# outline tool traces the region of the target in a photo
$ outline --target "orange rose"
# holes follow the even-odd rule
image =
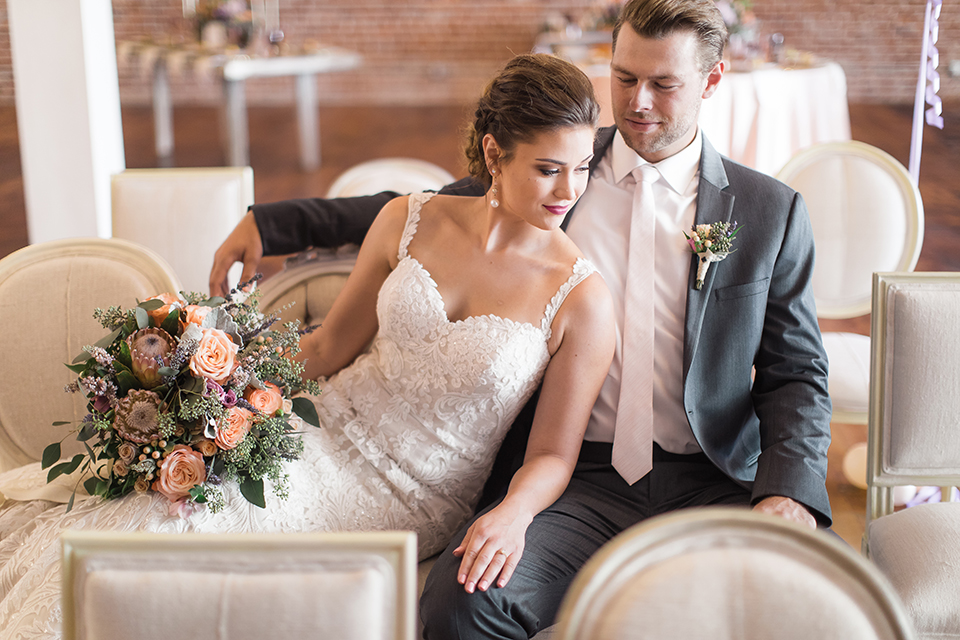
[[[191,488],[206,481],[206,471],[203,459],[200,453],[185,445],[176,445],[173,450],[163,460],[160,466],[158,479],[154,482],[152,488],[172,501],[187,497]]]
[[[215,442],[222,449],[227,450],[235,448],[243,439],[250,430],[252,422],[253,415],[249,410],[238,407],[231,407],[227,414],[225,424],[218,426]]]
[[[238,352],[239,348],[226,333],[221,330],[208,328],[203,330],[203,334],[197,350],[190,360],[189,367],[194,375],[212,380],[218,383],[223,383],[229,378],[235,368],[235,357]]]
[[[217,446],[213,440],[205,438],[192,443],[192,446],[204,456],[209,457],[214,456],[218,451]]]
[[[268,416],[274,416],[283,406],[283,396],[281,391],[277,385],[269,382],[263,382],[265,389],[258,389],[254,387],[248,387],[244,397],[250,404],[263,413]]]
[[[212,307],[196,305],[188,305],[184,308],[184,312],[181,316],[181,328],[182,328],[191,323],[201,325],[205,316],[211,311]]]
[[[176,294],[168,293],[164,293],[147,299],[148,300],[160,300],[165,304],[157,309],[147,312],[153,321],[155,326],[159,327],[173,309],[182,309],[185,303]]]

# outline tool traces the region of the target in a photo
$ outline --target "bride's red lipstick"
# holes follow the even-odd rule
[[[568,206],[550,206],[544,205],[544,207],[554,215],[561,216],[566,214],[570,207]]]

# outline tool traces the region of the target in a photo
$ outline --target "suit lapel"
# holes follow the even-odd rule
[[[720,154],[714,149],[705,136],[701,136],[703,144],[700,165],[700,174],[697,197],[697,207],[695,215],[695,224],[708,224],[719,221],[729,222],[732,216],[734,201],[734,196],[723,191],[729,185]],[[708,270],[702,288],[698,290],[694,288],[696,278],[698,258],[692,255],[689,276],[685,316],[684,339],[683,374],[684,381],[698,345],[702,323],[717,271],[717,263]]]

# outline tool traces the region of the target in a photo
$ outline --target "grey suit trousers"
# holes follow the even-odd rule
[[[452,553],[466,534],[469,524],[463,528],[439,558],[428,577],[421,602],[421,615],[426,640],[475,640],[497,638],[525,640],[553,623],[563,597],[577,572],[599,547],[625,529],[647,518],[683,508],[712,505],[750,505],[751,492],[735,483],[713,465],[704,454],[682,455],[667,453],[655,446],[653,471],[633,485],[627,485],[610,464],[610,445],[585,442],[577,467],[567,489],[554,504],[536,516],[527,531],[524,553],[510,582],[503,589],[492,586],[485,592],[466,593],[456,580],[460,562]]]

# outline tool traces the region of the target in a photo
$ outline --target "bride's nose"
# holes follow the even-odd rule
[[[573,200],[577,198],[579,178],[572,172],[562,172],[553,194],[558,198],[565,200]]]

